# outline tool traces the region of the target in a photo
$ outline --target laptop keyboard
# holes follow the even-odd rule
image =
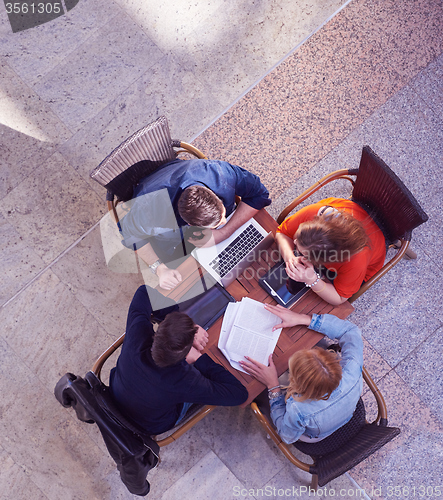
[[[255,246],[265,238],[253,225],[249,225],[246,229],[225,248],[215,259],[210,262],[210,266],[218,273],[220,277],[225,277]]]

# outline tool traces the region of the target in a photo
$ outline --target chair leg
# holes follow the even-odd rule
[[[417,254],[409,247],[406,251],[403,257],[403,259],[408,260],[412,260],[417,258]]]
[[[312,476],[310,488],[314,490],[315,491],[317,491],[318,487],[318,475],[316,474],[312,474]]]
[[[403,259],[408,260],[412,260],[417,258],[417,254],[409,247],[408,247],[404,255],[403,254]],[[401,243],[400,240],[398,240],[390,246],[396,249],[398,249],[401,247]]]

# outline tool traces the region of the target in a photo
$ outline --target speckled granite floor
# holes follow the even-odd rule
[[[387,400],[390,423],[403,429],[401,435],[348,474],[330,483],[322,494],[344,498],[438,498],[442,474],[443,401],[440,364],[442,345],[441,281],[442,269],[443,57],[443,4],[441,0],[388,0],[243,2],[167,2],[163,0],[101,0],[80,3],[68,15],[36,28],[12,35],[2,3],[0,7],[0,194],[0,219],[2,272],[0,294],[0,390],[0,498],[9,500],[34,499],[132,499],[122,484],[96,428],[78,422],[72,411],[64,410],[52,395],[54,384],[66,370],[83,375],[98,354],[122,332],[130,299],[143,278],[136,274],[117,275],[105,266],[98,222],[104,211],[103,192],[87,175],[121,140],[162,113],[168,116],[174,137],[193,141],[209,155],[237,163],[259,174],[272,192],[271,214],[276,215],[287,201],[320,176],[342,166],[357,167],[362,145],[369,144],[406,183],[431,218],[413,233],[413,245],[419,259],[401,263],[356,303],[351,319],[364,330],[366,363]],[[162,451],[162,465],[149,475],[154,500],[252,498],[313,497],[301,489],[308,484],[308,475],[292,468],[266,437],[248,409],[219,408],[177,442]]]

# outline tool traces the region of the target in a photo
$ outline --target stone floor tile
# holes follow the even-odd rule
[[[365,498],[363,493],[357,485],[348,474],[343,475],[333,480],[323,487],[319,488],[315,494],[310,486],[312,474],[302,471],[286,460],[285,466],[268,484],[264,486],[263,491],[259,488],[253,488],[250,493],[255,489],[255,498],[260,498],[262,497],[275,499],[288,498],[298,498],[301,500],[306,500],[314,498],[327,498],[331,497],[340,498]],[[308,463],[313,463],[310,458],[296,451],[296,457]]]
[[[224,500],[231,497],[236,486],[238,486],[238,480],[227,466],[225,466],[213,452],[209,452],[161,496],[162,500],[174,500],[178,498],[193,498],[197,500],[205,500],[209,498],[216,500]]]
[[[442,121],[443,119],[443,53],[425,69],[416,76],[410,83],[410,85],[426,103],[429,107],[437,113]]]
[[[51,269],[62,281],[74,296],[89,312],[95,319],[109,334],[111,338],[118,338],[125,330],[127,314],[131,300],[137,288],[144,283],[141,274],[118,273],[109,269],[106,265],[100,234],[100,228],[96,226],[86,237],[59,260]]]
[[[214,16],[220,4],[217,2],[199,2],[190,3],[182,0],[172,3],[165,0],[156,0],[148,3],[135,0],[116,0],[128,15],[138,24],[161,49],[164,52],[168,52],[174,49],[183,51],[186,46],[187,38],[192,31],[198,26]]]
[[[312,167],[370,115],[375,107],[382,104],[405,84],[405,80],[400,77],[379,54],[375,53],[370,43],[354,29],[347,19],[340,13],[315,35],[279,66],[279,71],[271,73],[217,121],[216,126],[204,132],[196,141],[197,147],[207,150],[212,157],[220,156],[234,163],[241,164],[261,177],[264,183],[271,186],[271,196],[278,196],[284,191],[299,177]],[[339,37],[340,43],[334,44]]]
[[[438,92],[443,48],[441,0],[353,0],[216,122],[212,120],[276,63],[278,54],[320,24],[342,0],[240,4],[234,1],[185,3],[127,0],[100,1],[78,6],[63,17],[27,32],[11,34],[6,15],[0,19],[0,63],[2,67],[0,109],[1,158],[0,182],[2,235],[12,241],[3,249],[2,262],[6,262],[4,297],[13,295],[46,264],[53,265],[0,310],[3,327],[0,336],[1,441],[0,458],[8,476],[0,474],[0,485],[19,499],[20,488],[34,498],[73,499],[125,500],[133,497],[122,484],[97,428],[78,421],[73,411],[61,408],[52,395],[54,383],[67,369],[83,374],[95,357],[118,334],[138,277],[125,274],[113,291],[110,269],[105,269],[98,226],[88,233],[104,211],[103,188],[88,179],[89,172],[126,137],[162,113],[168,115],[174,137],[191,140],[209,125],[209,130],[194,142],[210,156],[229,160],[262,175],[278,202],[300,190],[313,176],[345,166],[358,166],[362,144],[369,144],[404,180],[431,218],[413,233],[413,245],[419,255],[418,261],[402,262],[358,301],[351,319],[361,326],[365,337],[365,362],[387,399],[390,424],[402,427],[402,435],[329,487],[348,488],[348,498],[357,496],[353,479],[366,489],[391,486],[400,484],[417,486],[441,476],[441,413],[437,381],[431,363],[419,369],[422,359],[437,352],[442,319],[435,309],[440,300],[435,284],[443,271],[441,249],[441,207],[442,113]],[[148,475],[152,485],[151,498],[212,498],[212,482],[222,498],[236,498],[233,488],[308,484],[309,477],[295,470],[266,436],[249,409],[218,408],[178,441],[162,450],[162,464]],[[369,413],[375,411],[372,399],[365,393]],[[112,297],[113,313],[107,311],[107,298]],[[117,355],[107,363],[104,380]],[[76,240],[77,245],[54,262]]]
[[[107,484],[100,479],[110,473],[112,462],[90,439],[84,438],[78,424],[64,419],[64,415],[60,413],[60,406],[50,392],[41,393],[34,383],[27,391],[22,391],[16,403],[3,417],[3,425],[7,425],[7,434],[2,427],[1,432],[2,441],[7,440],[5,447],[16,462],[20,462],[30,476],[31,480],[50,499],[56,500],[62,498],[79,500],[86,497],[96,500],[101,500],[107,497]]]
[[[223,109],[212,89],[203,85],[196,74],[172,54],[166,54],[139,79],[117,97],[91,121],[58,149],[102,197],[106,191],[88,177],[90,173],[111,151],[132,134],[161,115],[165,115],[168,119],[172,138],[187,141],[196,134]]]
[[[0,100],[0,152],[1,156],[0,171],[0,194],[2,198],[20,183],[54,153],[59,144],[69,138],[72,134],[52,111],[48,105],[25,84],[10,67],[5,57],[1,59],[0,84],[1,91]]]
[[[423,403],[430,407],[443,426],[443,407],[442,380],[441,371],[435,367],[440,366],[443,352],[443,329],[440,327],[436,332],[431,335],[396,367],[395,371],[406,383]]]
[[[0,211],[7,221],[23,239],[24,244],[34,251],[47,265],[51,262],[95,224],[104,213],[104,204],[96,194],[79,176],[59,153],[55,153],[19,185],[3,198],[0,204]]]
[[[199,435],[222,461],[227,465],[241,483],[247,488],[264,486],[283,467],[284,458],[273,442],[266,438],[266,434],[250,408],[218,408],[201,422],[199,429]]]
[[[412,261],[402,261],[354,303],[355,310],[350,319],[362,329],[364,336],[373,349],[377,351],[391,367],[394,367],[440,326],[442,319],[441,314],[436,313],[435,304],[440,302],[439,293],[435,288],[434,283],[435,270],[426,256],[421,255],[419,259]]]
[[[78,50],[71,54],[34,86],[35,91],[41,96],[62,119],[65,124],[74,132],[81,128],[98,113],[102,110],[130,85],[139,78],[162,57],[162,51],[124,14],[120,14],[114,21],[101,28],[82,45]]]
[[[333,150],[305,174],[300,177],[287,189],[279,196],[272,200],[272,204],[267,209],[270,214],[276,219],[285,207],[288,205],[298,196],[313,185],[323,177],[337,170],[348,168],[358,168],[362,147],[356,148],[354,143],[351,152],[344,151],[343,143],[341,143],[339,148]],[[350,182],[346,180],[338,180],[329,184],[322,188],[297,207],[299,209],[309,204],[314,203],[330,196],[346,198],[350,197],[352,193],[352,186]]]
[[[0,214],[0,252],[2,256],[2,260],[3,270],[1,279],[0,298],[0,305],[2,305],[37,275],[39,271],[45,267],[43,262],[33,249],[28,246],[14,228]]]
[[[77,50],[99,29],[112,20],[116,16],[121,15],[121,11],[117,4],[111,0],[97,0],[93,2],[86,2],[78,8],[72,9],[66,14],[51,22],[46,23],[36,28],[30,29],[13,34],[6,15],[1,17],[0,24],[0,53],[6,56],[10,65],[21,79],[31,86],[38,82],[71,54]]]
[[[35,500],[47,500],[48,497],[37,487],[22,468],[16,464],[8,454],[0,447],[0,497],[6,499],[23,500],[27,500],[31,497]]]
[[[377,351],[371,347],[371,346],[364,336],[365,332],[364,327],[362,327],[363,340],[364,348],[364,365],[368,372],[371,377],[376,383],[388,373],[392,369],[389,365]],[[352,315],[348,318],[351,322],[353,320]]]
[[[350,471],[351,477],[368,493],[374,488],[381,488],[380,495],[372,495],[371,498],[379,498],[384,499],[393,497],[395,486],[409,488],[410,493],[415,486],[417,496],[420,486],[438,486],[442,471],[443,463],[441,459],[443,451],[442,442],[443,427],[431,410],[417,397],[409,387],[395,372],[391,371],[378,385],[386,400],[390,426],[400,427],[402,433],[381,449]],[[402,496],[400,498],[408,498],[406,493]]]
[[[193,31],[187,38],[189,49],[184,56],[188,65],[195,65],[199,70],[200,78],[212,87],[217,88],[218,99],[227,107],[243,92],[267,72],[278,61],[301,42],[339,8],[342,2],[332,1],[323,3],[321,9],[315,4],[301,4],[286,0],[282,2],[272,2],[254,5],[253,9],[249,6],[239,6],[238,2],[232,1],[226,2],[218,8],[216,15],[206,19],[204,23],[197,25]],[[223,29],[219,30],[222,23]]]
[[[192,476],[194,468],[199,469],[198,465],[211,451],[204,439],[200,437],[202,423],[209,417],[205,417],[205,419],[197,424],[182,436],[178,440],[171,444],[161,448],[160,452],[161,462],[157,468],[149,473],[148,479],[151,484],[151,493],[154,498],[162,498],[163,493],[167,492],[167,498],[172,498],[168,492],[169,488],[176,492],[176,484],[180,483],[180,488],[185,488],[184,483],[181,478]],[[199,489],[194,482],[194,490],[196,494]],[[225,465],[220,462],[216,465],[221,465],[221,468],[226,469]],[[186,499],[186,494],[181,497]]]
[[[94,361],[111,343],[114,339],[100,326],[63,283],[49,270],[40,277],[5,307],[0,310],[3,337],[32,371],[37,378],[51,391],[61,376],[69,371],[82,376],[91,368]]]
[[[82,430],[82,425],[78,425],[57,402],[52,391],[42,385],[33,370],[23,363],[20,351],[15,345],[14,349],[1,337],[0,342],[0,351],[2,376],[0,382],[2,397],[2,417],[0,425],[0,437],[4,451],[22,470],[29,477],[28,495],[32,490],[44,492],[43,498],[57,500],[62,498],[79,500],[86,497],[95,500],[103,500],[106,496],[107,484],[97,479],[109,473],[111,466],[111,461],[91,440]]]

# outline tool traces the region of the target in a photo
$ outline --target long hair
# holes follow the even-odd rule
[[[156,333],[155,332],[151,351],[152,357],[156,365],[162,368],[173,365],[186,358],[192,346],[194,338],[198,328],[189,316],[180,312],[172,312],[166,316],[159,326]]]
[[[345,212],[338,212],[331,216],[315,216],[312,220],[301,223],[294,236],[298,243],[308,250],[307,259],[314,264],[321,264],[346,261],[365,247],[369,245],[369,239],[361,222]]]
[[[180,196],[178,202],[178,210],[181,217],[191,226],[204,227],[215,227],[220,221],[224,211],[224,206],[222,202],[213,191],[203,186],[197,185],[186,188]]]
[[[286,393],[286,400],[295,395],[298,401],[313,400],[328,400],[331,394],[338,386],[342,377],[342,370],[339,359],[334,352],[315,347],[312,349],[299,351],[293,354],[289,360],[289,382]]]

